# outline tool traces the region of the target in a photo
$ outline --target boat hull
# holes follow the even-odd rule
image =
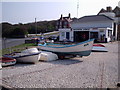
[[[37,63],[39,60],[39,55],[40,57],[39,53],[34,54],[26,55],[15,57],[14,58],[18,61],[16,62],[29,63]]]
[[[93,46],[92,51],[93,52],[108,52],[108,50],[104,47]]]
[[[0,58],[2,59],[2,61],[1,65],[3,66],[7,66],[16,64],[16,59],[5,57]]]
[[[60,45],[56,46],[58,45],[54,46],[49,46],[45,45],[47,46],[43,45],[41,45],[40,44],[39,49],[46,51],[49,51],[57,54],[68,55],[73,55],[86,56],[90,55],[93,45],[93,43],[94,39],[93,39],[91,40],[90,40],[80,43],[73,45],[64,45],[60,47]]]
[[[27,53],[14,53],[14,55],[2,55],[5,57],[11,58],[15,58],[17,62],[28,63],[35,63],[39,61],[40,56],[40,52],[31,54]]]

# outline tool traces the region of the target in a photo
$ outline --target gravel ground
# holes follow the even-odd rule
[[[76,57],[74,58],[62,60],[53,61],[49,62],[40,62],[36,64],[17,64],[14,66],[4,67],[0,72],[2,72],[2,78],[0,78],[1,81],[2,79],[2,85],[7,87],[16,88],[102,88],[115,87],[117,82],[118,82],[118,42],[114,42],[112,43],[106,43],[104,44],[108,50],[108,52],[92,52],[90,56],[85,57],[81,58]]]

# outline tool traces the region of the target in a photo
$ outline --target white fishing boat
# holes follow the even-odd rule
[[[30,49],[27,49],[19,53],[15,53],[13,55],[4,55],[5,57],[12,57],[12,58],[15,58],[17,60],[17,62],[22,62],[22,63],[35,63],[39,61],[40,55],[39,56],[40,52],[36,50],[37,48],[36,49],[31,49],[31,48]],[[36,51],[35,50],[36,50]]]
[[[13,56],[17,61],[17,62],[30,63],[37,63],[39,60],[39,53],[35,53],[31,54],[27,53],[20,53],[16,54],[15,56]]]
[[[65,56],[66,55],[78,55],[82,57],[82,56],[86,56],[90,55],[93,45],[94,39],[92,39],[79,43],[70,45],[56,44],[52,43],[38,44],[38,48],[42,50],[51,52],[55,53],[59,55]]]

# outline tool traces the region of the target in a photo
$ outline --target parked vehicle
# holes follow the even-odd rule
[[[36,36],[35,38],[35,36],[31,38],[33,40],[40,39]]]
[[[45,40],[43,39],[45,38],[40,36],[39,39],[41,40]]]
[[[58,39],[58,37],[56,36],[51,36],[47,39],[57,41]]]

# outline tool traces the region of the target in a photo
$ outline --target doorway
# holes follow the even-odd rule
[[[69,40],[70,34],[69,32],[66,32],[66,39]]]
[[[85,41],[89,39],[89,31],[74,31],[74,42],[80,42]]]

